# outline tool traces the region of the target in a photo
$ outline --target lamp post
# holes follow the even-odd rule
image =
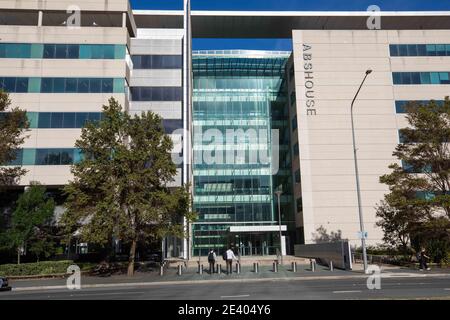
[[[352,133],[353,145],[354,161],[356,181],[357,193],[358,208],[360,224],[361,240],[363,253],[364,273],[367,273],[367,259],[365,235],[362,210],[361,201],[361,195],[359,179],[359,173],[357,159],[357,152],[355,140],[354,122],[353,113],[353,106],[356,99],[367,77],[373,71],[369,69],[365,72],[365,76],[361,83],[361,84],[352,101],[351,106],[351,121]]]
[[[280,187],[279,190],[275,191],[276,196],[277,194],[278,205],[278,209],[279,225],[279,229],[280,247],[280,264],[283,265],[283,261],[282,246],[282,237],[281,218],[281,212],[280,199],[282,192]]]

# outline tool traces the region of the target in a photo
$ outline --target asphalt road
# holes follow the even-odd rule
[[[167,284],[155,286],[140,286],[97,288],[91,288],[73,291],[59,289],[55,290],[23,291],[0,292],[0,300],[25,300],[29,299],[36,300],[113,300],[117,299],[152,300],[169,300],[173,299],[186,300],[241,300],[275,300],[279,299],[286,300],[335,299],[450,299],[450,278],[433,278],[403,278],[381,279],[381,290],[368,290],[365,279],[313,280],[304,281],[286,280],[251,282],[187,284]]]

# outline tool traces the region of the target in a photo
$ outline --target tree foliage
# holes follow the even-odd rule
[[[26,137],[23,133],[28,130],[29,124],[26,116],[26,112],[16,107],[11,107],[11,101],[8,94],[0,89],[0,188],[16,184],[19,178],[26,173],[26,170],[17,166],[13,167],[11,166],[5,167],[16,158],[20,145],[22,145]]]
[[[18,263],[20,263],[20,253],[21,249],[26,248],[36,256],[38,261],[41,255],[48,257],[54,253],[54,243],[51,236],[55,205],[54,200],[46,195],[46,188],[34,182],[17,200],[16,207],[12,215],[11,227],[5,232],[7,233],[3,236],[9,240],[10,249],[15,249],[18,253]]]
[[[379,181],[389,187],[389,193],[385,195],[384,199],[377,207],[377,225],[381,227],[384,232],[384,241],[389,245],[403,251],[405,255],[411,252],[411,243],[417,251],[421,246],[434,247],[438,244],[441,248],[449,246],[450,240],[449,232],[450,206],[450,149],[448,144],[450,140],[450,102],[447,96],[443,105],[438,104],[433,101],[426,105],[411,104],[407,106],[407,116],[408,128],[401,129],[401,142],[396,148],[393,154],[402,162],[403,166],[396,164],[390,165],[391,173],[381,176]],[[435,260],[440,260],[446,255],[435,253]],[[436,253],[441,249],[433,249]]]
[[[133,116],[126,113],[115,99],[111,98],[108,105],[103,106],[103,119],[97,123],[88,123],[82,130],[81,138],[76,142],[76,147],[82,150],[83,160],[72,166],[73,180],[64,188],[67,195],[66,212],[62,217],[61,222],[69,236],[78,230],[85,241],[104,245],[114,237],[130,245],[129,275],[133,275],[136,247],[139,241],[144,241],[154,237],[161,238],[167,235],[184,236],[183,219],[192,220],[195,216],[190,210],[190,197],[187,187],[177,188],[168,188],[176,173],[176,167],[171,158],[172,142],[169,136],[165,134],[160,117],[152,112],[148,112]]]

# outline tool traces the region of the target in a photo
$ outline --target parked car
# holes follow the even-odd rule
[[[7,291],[11,290],[11,286],[10,288],[8,280],[6,277],[0,276],[0,291]]]

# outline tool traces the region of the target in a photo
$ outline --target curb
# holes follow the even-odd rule
[[[82,285],[80,289],[100,288],[123,287],[145,287],[171,285],[196,284],[209,284],[228,283],[257,282],[289,281],[300,281],[323,280],[336,280],[359,279],[364,279],[368,277],[368,275],[361,274],[363,275],[339,276],[319,276],[297,277],[269,278],[247,279],[228,279],[206,280],[185,280],[181,281],[177,280],[170,281],[146,282],[138,282],[98,284],[92,284]],[[437,277],[448,277],[449,274],[395,274],[389,273],[391,274],[382,274],[381,278],[414,278]],[[67,289],[67,287],[63,285],[59,285],[57,286],[44,286],[22,287],[12,288],[12,291],[19,292],[45,290],[54,290]]]

